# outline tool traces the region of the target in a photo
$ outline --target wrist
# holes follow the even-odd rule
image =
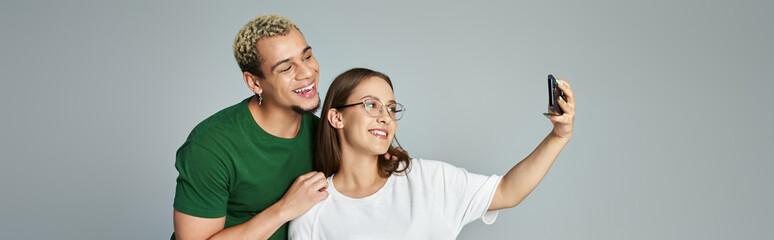
[[[554,141],[558,141],[563,143],[565,144],[569,142],[572,136],[572,134],[571,134],[564,136],[559,135],[552,131],[549,135],[548,138]]]
[[[280,199],[278,202],[272,205],[264,211],[268,211],[273,217],[273,218],[277,219],[281,221],[281,225],[291,220],[293,220],[288,218],[288,214],[283,199]]]

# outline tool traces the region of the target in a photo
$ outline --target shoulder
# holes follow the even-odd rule
[[[443,184],[444,179],[449,177],[450,173],[449,172],[458,169],[452,165],[442,161],[425,159],[418,159],[416,158],[411,160],[409,168],[406,174],[406,178],[411,182],[428,187],[435,186],[439,184]]]
[[[187,152],[192,154],[187,154],[187,158],[201,156],[218,155],[220,152],[216,146],[221,146],[220,142],[228,141],[236,135],[243,134],[239,120],[246,109],[246,105],[249,97],[241,102],[223,109],[205,119],[195,126],[177,152],[179,158]]]
[[[455,169],[458,168],[448,163],[442,161],[425,159],[417,158],[413,158],[415,159],[411,159],[410,168],[411,173],[414,171],[426,173],[430,173],[439,171],[443,171],[451,168]]]
[[[423,159],[412,159],[409,171],[407,177],[415,182],[420,183],[429,187],[447,186],[453,182],[468,181],[472,177],[478,176],[478,174],[471,174],[465,169],[442,161]]]
[[[239,123],[245,113],[250,113],[247,109],[247,104],[250,98],[247,98],[240,102],[225,108],[208,117],[195,126],[186,140],[204,140],[210,137],[214,134],[216,135],[233,128],[237,128],[241,126]]]

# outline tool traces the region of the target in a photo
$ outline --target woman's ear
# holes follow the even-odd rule
[[[336,129],[340,129],[343,128],[343,122],[341,116],[341,112],[334,108],[330,108],[327,114],[327,119],[329,123],[332,127]]]
[[[243,78],[248,88],[253,92],[258,95],[262,94],[262,89],[259,83],[258,78],[258,77],[246,71],[244,72],[243,73]]]

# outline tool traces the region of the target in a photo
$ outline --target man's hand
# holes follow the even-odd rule
[[[299,217],[305,213],[310,209],[318,202],[328,197],[328,193],[326,190],[328,186],[327,180],[322,172],[309,172],[297,178],[282,198],[277,203],[281,210],[281,216],[284,221],[289,221]]]

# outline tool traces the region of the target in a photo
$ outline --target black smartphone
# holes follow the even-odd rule
[[[558,101],[559,97],[564,98],[564,92],[557,87],[557,81],[553,75],[549,74],[548,77],[549,104],[549,108],[548,106],[549,113],[557,115],[561,115],[564,113],[560,106],[559,107]]]

